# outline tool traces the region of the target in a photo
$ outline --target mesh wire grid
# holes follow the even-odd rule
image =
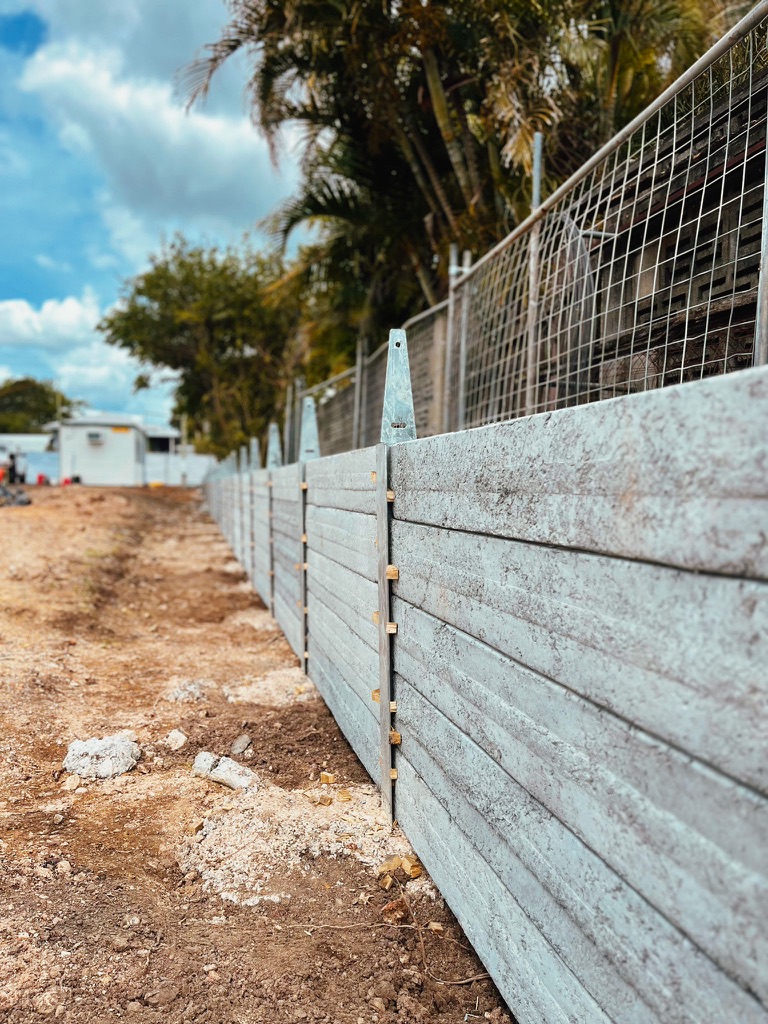
[[[750,30],[733,30],[715,59],[702,58],[698,75],[689,75],[666,103],[650,108],[630,133],[622,133],[533,216],[459,279],[449,300],[406,322],[418,437],[485,424],[684,382],[748,367],[754,361],[764,214],[768,88],[767,5],[763,2],[753,11]],[[355,370],[308,391],[317,395],[322,453],[328,454],[352,447]],[[379,441],[387,358],[386,342],[363,361],[360,389],[360,446]]]
[[[450,427],[468,427],[688,381],[749,366],[753,358],[763,222],[768,64],[765,21],[761,23],[654,113],[526,231],[516,234],[458,282],[454,296],[449,385]]]

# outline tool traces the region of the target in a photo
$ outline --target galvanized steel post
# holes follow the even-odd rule
[[[759,271],[755,334],[753,352],[753,366],[768,364],[768,144],[766,151],[764,175],[762,214],[761,252]]]
[[[444,367],[443,392],[443,432],[447,433],[450,429],[450,399],[451,377],[453,362],[455,303],[456,299],[455,292],[456,277],[462,272],[458,262],[458,247],[456,243],[451,243],[449,249],[449,258],[448,275],[449,283],[448,316],[446,346],[446,357]]]
[[[271,614],[275,616],[275,571],[274,548],[274,533],[273,526],[274,512],[272,475],[271,471],[282,466],[280,431],[278,424],[273,421],[269,426],[266,467],[270,471],[267,483],[268,493],[268,515],[269,533],[268,570],[270,590],[270,602],[269,609]]]
[[[300,563],[300,598],[303,627],[303,672],[308,673],[308,642],[309,638],[308,627],[308,591],[307,582],[308,554],[306,514],[308,490],[305,471],[306,462],[314,460],[320,457],[318,429],[314,397],[308,396],[303,399],[299,453],[300,475],[300,526],[301,530]]]
[[[527,339],[525,405],[525,414],[529,415],[535,413],[537,390],[536,381],[538,357],[538,299],[540,272],[540,244],[541,222],[539,219],[531,228],[529,239],[528,306],[527,317]],[[541,205],[543,134],[536,131],[534,139],[532,197],[532,213],[538,210]]]
[[[472,282],[464,284],[464,290],[461,297],[461,311],[459,345],[458,401],[458,429],[464,429],[466,418],[466,378],[468,317],[470,302],[470,291],[473,286]],[[471,252],[464,250],[462,264],[462,274],[466,274],[471,268]]]
[[[392,668],[392,643],[398,625],[391,621],[391,581],[393,576],[390,561],[390,511],[397,496],[389,489],[389,470],[388,449],[390,445],[416,439],[415,417],[406,336],[404,330],[391,330],[389,337],[388,360],[383,406],[380,443],[377,449],[376,493],[378,567],[378,611],[381,792],[383,805],[391,820],[395,817],[394,783],[397,777],[397,771],[394,761],[394,750],[400,738],[396,730],[393,717],[396,709]]]
[[[361,418],[363,391],[364,355],[362,336],[359,335],[357,341],[354,393],[353,426],[352,431],[352,448],[355,449],[362,447],[361,440]]]

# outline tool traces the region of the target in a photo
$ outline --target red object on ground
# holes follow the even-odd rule
[[[68,486],[72,484],[71,478],[63,478],[61,482],[61,486]]]

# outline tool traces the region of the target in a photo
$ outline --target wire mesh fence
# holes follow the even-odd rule
[[[742,368],[753,364],[763,223],[768,59],[765,21],[761,21],[616,143],[588,170],[559,191],[540,213],[456,283],[452,336],[455,367],[450,380],[454,426],[466,427],[655,388]]]
[[[316,399],[318,431],[321,452],[325,455],[335,454],[350,450],[358,445],[355,435],[356,370],[353,368],[315,387],[302,391],[300,397],[311,395]]]
[[[768,361],[768,287],[760,281],[761,257],[766,248],[766,118],[768,107],[768,2],[763,1],[650,108],[619,134],[492,251],[454,281],[449,300],[406,322],[418,437],[475,426],[689,381]],[[360,380],[355,370],[320,406],[321,451],[329,453],[378,442],[386,372],[386,343],[358,363]]]

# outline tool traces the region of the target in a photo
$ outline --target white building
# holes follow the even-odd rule
[[[52,436],[51,449],[58,454],[58,465],[55,471],[47,465],[41,469],[52,481],[77,480],[84,485],[107,486],[135,486],[154,485],[198,487],[217,461],[213,456],[194,453],[192,446],[180,444],[180,431],[170,426],[143,425],[137,417],[123,414],[94,414],[48,424],[45,428]],[[39,468],[30,457],[30,469],[36,472]],[[34,472],[27,478],[31,483],[35,480]]]
[[[104,414],[72,419],[48,425],[48,429],[56,434],[54,442],[59,454],[59,481],[78,479],[83,485],[109,486],[143,486],[146,481],[145,464],[148,444],[145,429],[131,416],[116,414]]]

